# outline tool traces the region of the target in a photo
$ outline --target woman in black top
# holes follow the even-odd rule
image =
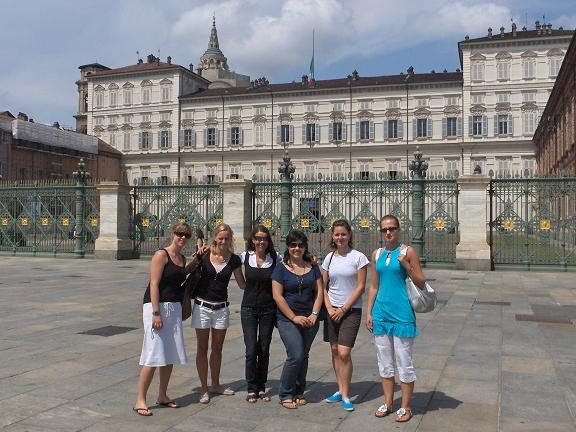
[[[246,284],[241,307],[241,320],[246,350],[245,372],[248,390],[246,401],[254,404],[259,398],[263,401],[268,402],[272,399],[266,394],[266,385],[269,361],[269,349],[276,320],[276,304],[272,295],[272,281],[271,276],[277,262],[282,260],[274,249],[270,233],[267,228],[259,224],[252,232],[247,244],[247,252],[241,253],[241,260],[243,261]]]
[[[228,284],[233,273],[239,288],[244,289],[245,283],[241,268],[241,262],[239,257],[233,253],[233,233],[229,225],[221,224],[216,227],[213,241],[209,253],[202,254],[201,265],[201,278],[198,284],[198,293],[194,301],[191,326],[196,329],[197,345],[196,364],[201,385],[202,391],[200,403],[208,403],[210,399],[207,382],[208,368],[208,344],[211,330],[212,336],[210,362],[212,392],[218,394],[233,395],[234,391],[229,388],[224,389],[220,383],[220,373],[222,357],[222,349],[229,322]]]
[[[187,242],[191,237],[192,229],[185,223],[178,223],[172,227],[170,245],[156,252],[152,258],[150,270],[150,280],[144,296],[143,305],[144,338],[140,361],[141,369],[136,403],[133,410],[141,416],[151,416],[152,414],[146,402],[146,396],[156,368],[160,368],[160,380],[157,404],[173,408],[180,407],[167,396],[167,388],[174,364],[182,364],[187,362],[182,327],[182,313],[181,304],[183,293],[181,285],[185,279],[185,258],[181,252]]]

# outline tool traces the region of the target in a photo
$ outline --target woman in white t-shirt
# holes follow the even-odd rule
[[[333,364],[338,385],[338,391],[325,399],[329,403],[341,402],[343,408],[348,411],[353,411],[354,407],[349,398],[349,391],[353,368],[351,357],[351,352],[361,323],[362,305],[362,296],[365,288],[368,260],[364,254],[352,248],[352,230],[347,220],[336,220],[332,225],[332,240],[331,244],[333,251],[326,256],[322,264],[323,278],[329,294],[324,296],[324,300],[328,315],[324,324],[324,340],[330,343]]]

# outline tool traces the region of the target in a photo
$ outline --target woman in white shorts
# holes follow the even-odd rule
[[[150,270],[150,280],[144,296],[143,305],[143,311],[144,337],[140,361],[141,368],[136,403],[133,409],[136,413],[142,416],[151,416],[152,414],[146,402],[146,396],[156,369],[160,368],[160,380],[157,404],[172,408],[179,408],[178,404],[169,398],[166,393],[173,366],[173,364],[183,364],[187,362],[182,329],[182,313],[181,304],[183,293],[182,284],[185,278],[185,258],[181,252],[193,233],[190,226],[185,223],[178,223],[172,228],[170,245],[157,251],[152,258]]]
[[[196,329],[197,345],[196,364],[201,385],[201,392],[200,403],[208,403],[210,399],[207,380],[208,376],[208,367],[210,366],[211,375],[212,393],[227,395],[233,395],[234,391],[229,388],[223,388],[220,383],[220,374],[223,345],[229,322],[228,284],[233,273],[238,285],[241,289],[245,289],[245,282],[242,272],[240,258],[233,253],[233,233],[230,227],[224,223],[216,227],[213,241],[210,247],[210,252],[201,256],[201,278],[198,283],[198,292],[194,301],[191,324]],[[210,358],[208,362],[208,349],[210,333],[212,337]]]

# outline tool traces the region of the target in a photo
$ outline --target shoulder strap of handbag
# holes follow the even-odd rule
[[[330,265],[334,255],[334,252],[332,252],[329,260],[328,267],[326,271],[328,278],[326,289],[326,291],[329,291],[330,286],[329,288],[330,278],[329,271]]]

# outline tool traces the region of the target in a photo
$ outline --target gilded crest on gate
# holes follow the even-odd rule
[[[300,227],[303,228],[310,228],[310,220],[307,218],[301,218],[300,221]]]
[[[98,225],[98,218],[92,218],[90,221],[90,226],[93,227],[97,227]]]
[[[510,231],[514,230],[515,226],[516,225],[514,220],[510,218],[506,218],[502,223],[503,230]]]
[[[369,218],[365,217],[360,221],[360,227],[364,229],[369,229],[371,226],[371,222]]]
[[[41,218],[41,225],[44,226],[48,226],[49,224],[49,218],[45,217],[43,218]]]
[[[9,223],[9,219],[7,218],[2,218],[1,223],[3,226],[7,226]]]
[[[270,218],[264,218],[262,223],[265,228],[270,229],[272,226],[272,219]]]
[[[149,228],[150,224],[150,219],[147,217],[146,217],[142,219],[142,227],[145,228]]]
[[[25,217],[21,219],[21,225],[24,226],[28,226],[29,224],[29,219]]]
[[[439,217],[434,220],[434,229],[438,231],[445,231],[446,229],[446,221],[444,218],[440,217]]]
[[[539,220],[539,229],[543,231],[549,231],[551,228],[551,223],[550,219],[546,218],[543,218]]]

